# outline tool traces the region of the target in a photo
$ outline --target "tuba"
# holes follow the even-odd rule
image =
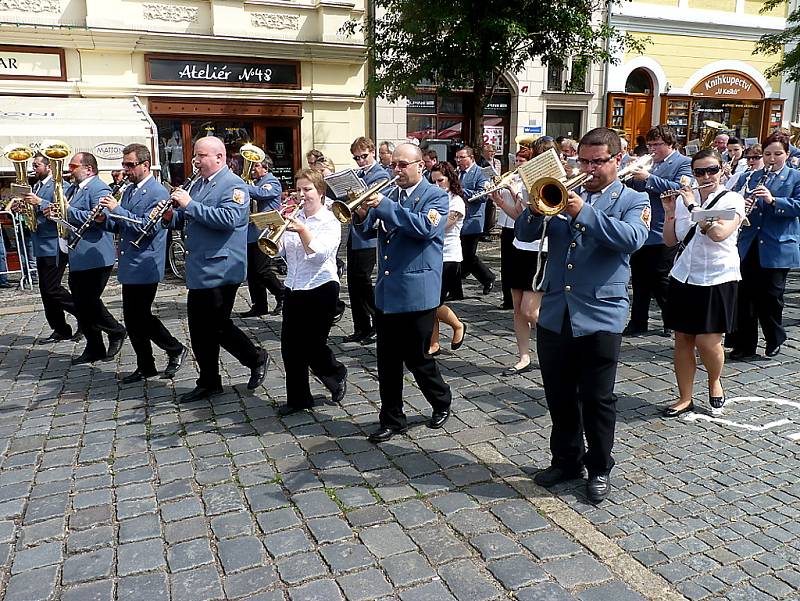
[[[349,198],[346,202],[337,200],[332,203],[331,210],[338,220],[342,223],[350,223],[352,219],[352,213],[374,194],[395,183],[400,177],[395,175],[394,178],[381,180],[365,190],[357,194],[353,192],[348,193]]]
[[[712,148],[715,137],[718,135],[728,130],[727,126],[721,123],[710,120],[704,120],[702,123],[703,127],[702,134],[702,141],[700,147],[702,149]]]
[[[34,153],[30,147],[20,144],[13,143],[6,146],[3,150],[4,156],[13,164],[15,172],[15,184],[30,190],[28,183],[28,161],[33,157]],[[13,204],[17,205],[19,214],[22,216],[28,227],[32,232],[36,232],[37,226],[36,213],[34,207],[18,197],[13,197],[7,208]]]
[[[67,226],[67,212],[68,206],[63,187],[63,171],[64,163],[72,152],[70,146],[61,140],[46,140],[41,143],[41,153],[49,159],[54,183],[54,193],[50,218],[56,221],[58,234],[60,238],[67,240],[71,231]]]
[[[243,159],[242,178],[246,184],[253,185],[254,181],[251,174],[254,165],[263,161],[266,157],[265,152],[257,146],[248,142],[242,146],[239,152]],[[257,202],[251,198],[250,214],[258,212]]]
[[[536,140],[540,137],[540,134],[521,134],[516,136],[514,141],[517,146],[528,148],[531,148]]]
[[[794,146],[800,146],[800,122],[789,122],[790,136],[790,143]]]

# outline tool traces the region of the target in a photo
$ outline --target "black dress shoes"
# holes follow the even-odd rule
[[[341,403],[345,396],[347,389],[347,372],[337,386],[332,392],[332,402],[336,404]]]
[[[218,386],[210,388],[199,385],[189,392],[184,394],[179,398],[179,402],[183,403],[187,403],[209,398],[214,395],[221,394],[223,391],[222,386]]]
[[[109,343],[108,350],[106,354],[105,360],[108,361],[112,360],[120,351],[127,336],[127,332],[122,332],[124,333],[118,335],[109,337]]]
[[[98,361],[103,360],[105,357],[101,355],[96,355],[85,351],[80,355],[72,359],[71,362],[72,365],[79,365],[88,363],[92,363]]]
[[[70,340],[72,337],[71,333],[67,335],[61,334],[56,332],[52,332],[48,337],[36,340],[36,344],[47,344],[57,342]]]
[[[372,331],[372,332],[362,339],[361,342],[362,346],[367,346],[376,343],[377,339],[377,335],[376,332]]]
[[[188,355],[188,349],[184,346],[179,353],[168,358],[168,363],[161,378],[162,379],[170,379],[174,378],[182,364]]]
[[[271,315],[272,315],[276,316],[281,314],[283,309],[283,300],[278,300],[276,305],[274,309],[271,311]]]
[[[623,336],[635,336],[647,333],[647,328],[638,327],[631,323],[628,323],[624,329],[622,333]]]
[[[610,476],[607,472],[606,474],[598,474],[589,477],[586,488],[588,500],[593,503],[598,503],[607,498],[611,488]]]
[[[672,418],[677,417],[695,410],[693,402],[690,402],[689,404],[682,408],[666,407],[662,412],[662,416],[668,418]]]
[[[70,341],[75,342],[80,342],[83,338],[84,337],[82,331],[79,329],[71,336]]]
[[[263,316],[268,314],[268,310],[263,309],[253,306],[248,311],[239,313],[237,317],[243,318],[247,318]]]
[[[141,381],[147,378],[155,376],[158,372],[156,370],[150,371],[144,371],[138,368],[134,372],[126,376],[121,379],[121,383],[125,384],[129,384]]]
[[[278,417],[285,417],[305,411],[309,411],[313,409],[313,407],[292,406],[288,405],[283,405],[278,408],[277,413]]]
[[[660,336],[664,337],[668,337],[667,338],[671,337],[673,333],[671,329],[665,326],[662,329]]]
[[[501,375],[506,377],[513,376],[529,372],[533,370],[533,363],[531,360],[526,366],[519,368],[512,366],[504,370]]]
[[[551,465],[551,466],[535,474],[533,478],[534,482],[540,486],[547,488],[551,487],[563,482],[581,478],[583,477],[583,467],[576,467],[571,469],[567,469]]]
[[[781,345],[774,346],[776,347],[767,346],[765,350],[765,356],[772,358],[773,357],[777,356],[781,351]]]
[[[407,428],[394,429],[384,426],[380,426],[378,430],[369,435],[368,439],[370,442],[377,443],[389,441],[394,436],[398,434],[402,434],[406,432]]]
[[[494,287],[494,280],[493,280],[489,282],[483,285],[483,295],[487,295],[490,294]]]
[[[449,418],[451,414],[450,410],[445,410],[443,411],[439,411],[433,412],[431,417],[427,425],[431,429],[438,429],[442,428]]]
[[[731,361],[739,361],[757,359],[758,355],[754,353],[734,349],[734,350],[729,353],[728,358]]]
[[[342,342],[347,343],[360,343],[366,338],[372,334],[372,332],[354,332],[353,334],[343,337]]]
[[[269,356],[264,350],[262,361],[258,363],[255,367],[251,368],[251,375],[247,385],[247,390],[254,390],[263,383],[270,360]]]

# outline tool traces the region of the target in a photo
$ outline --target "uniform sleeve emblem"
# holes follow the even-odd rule
[[[239,189],[234,189],[232,197],[233,201],[240,205],[244,203],[245,201],[245,194],[243,190]]]
[[[441,219],[441,214],[434,209],[430,209],[427,214],[427,218],[430,223],[434,226],[438,225]]]
[[[261,188],[266,191],[271,191],[272,187],[272,184],[268,183],[265,183]]]
[[[641,218],[644,224],[650,229],[651,217],[651,209],[648,205],[642,209]]]

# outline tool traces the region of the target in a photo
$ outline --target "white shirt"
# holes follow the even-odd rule
[[[708,286],[740,280],[740,259],[737,247],[738,227],[724,240],[717,243],[701,232],[698,224],[695,234],[672,268],[670,275],[679,281],[693,285]],[[676,217],[675,226],[676,236],[679,241],[684,239],[693,223],[688,210],[679,196],[676,205]],[[728,191],[711,209],[734,209],[743,220],[745,214],[745,205],[743,197],[737,192]],[[723,187],[711,194],[702,206],[707,207],[713,199],[726,189]],[[699,192],[695,191],[696,205],[700,205]]]
[[[449,203],[448,213],[457,212],[461,217],[448,229],[445,230],[443,251],[443,262],[461,262],[463,258],[460,234],[463,224],[466,209],[463,199],[459,196],[448,191]]]
[[[503,209],[498,207],[497,214],[497,223],[504,228],[514,228],[515,219],[509,216]],[[501,198],[505,207],[509,210],[513,210],[516,204],[514,198],[509,190],[504,187],[501,191]],[[511,185],[515,192],[519,192],[523,187],[521,179],[518,175],[515,175],[512,181]]]
[[[529,242],[521,241],[515,237],[512,243],[514,247],[522,250],[535,252],[539,251],[541,246],[542,252],[547,252],[547,241],[546,236],[542,242],[542,239]],[[521,195],[523,204],[529,204],[529,195],[527,190],[523,184],[520,188],[519,193]]]
[[[311,290],[331,281],[339,282],[336,265],[336,257],[341,239],[341,224],[331,211],[323,207],[312,216],[306,217],[304,209],[299,212],[297,219],[307,227],[313,237],[309,246],[312,253],[307,253],[298,233],[286,231],[282,237],[280,253],[287,261],[287,274],[284,283],[290,290]]]

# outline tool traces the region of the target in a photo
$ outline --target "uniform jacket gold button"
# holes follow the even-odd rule
[[[566,292],[570,292],[571,290],[571,286],[566,284],[565,289]]]
[[[385,276],[388,276],[390,272],[387,269],[384,273]]]
[[[568,270],[572,270],[573,268],[573,264],[569,263],[571,264],[567,264],[567,268]]]

